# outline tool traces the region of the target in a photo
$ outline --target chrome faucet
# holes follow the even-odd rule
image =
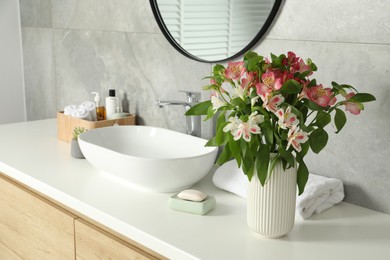
[[[201,93],[197,92],[189,91],[180,91],[178,92],[182,92],[186,93],[187,98],[186,101],[164,101],[158,100],[157,102],[157,106],[161,108],[167,105],[179,105],[184,106],[185,110],[186,111],[187,111],[194,105],[200,101]],[[201,136],[201,117],[199,116],[186,116],[186,132],[187,134],[199,137]]]

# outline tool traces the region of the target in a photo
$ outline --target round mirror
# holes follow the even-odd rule
[[[265,33],[275,17],[280,6],[282,0],[149,0],[156,20],[165,37],[176,49],[184,55],[192,59],[203,62],[218,62],[237,57],[253,47]]]

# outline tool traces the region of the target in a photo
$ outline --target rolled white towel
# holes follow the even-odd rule
[[[296,206],[300,214],[304,219],[308,218],[315,213],[318,214],[329,208],[342,201],[344,197],[344,189],[342,181],[338,179],[326,177],[314,174],[309,174],[309,178],[304,191],[301,195],[297,197],[297,202]]]
[[[221,166],[217,169],[213,176],[213,182],[215,186],[221,189],[228,191],[237,195],[244,198],[247,198],[247,189],[248,181],[247,177],[240,168],[239,169],[235,160],[232,160],[227,162]]]
[[[334,178],[330,178],[310,173],[308,181],[305,187],[305,191],[301,195],[297,197],[296,207],[300,215],[305,219],[309,218],[313,214],[318,214],[327,209],[342,201],[344,197],[344,190],[342,181]],[[247,198],[247,193],[248,179],[242,171],[237,165],[235,160],[232,160],[219,167],[216,171],[213,177],[213,183],[219,188],[228,191],[244,198]]]
[[[76,110],[78,107],[78,105],[69,105],[65,107],[64,110],[64,115],[68,115],[71,116],[75,109]]]
[[[92,120],[90,112],[86,109],[81,107],[79,107],[73,111],[71,115],[73,117],[82,119],[90,121]]]
[[[90,101],[85,101],[81,103],[79,107],[81,107],[89,111],[90,115],[91,115],[91,119],[92,121],[96,121],[97,120],[96,113],[96,106],[94,102]]]

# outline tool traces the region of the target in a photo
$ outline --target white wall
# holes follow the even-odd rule
[[[23,69],[20,24],[19,1],[11,0],[0,0],[0,112],[0,124],[15,122],[25,121],[26,117],[24,93]]]

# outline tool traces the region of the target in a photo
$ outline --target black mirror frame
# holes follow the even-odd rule
[[[184,49],[177,43],[169,32],[164,22],[158,7],[157,0],[150,0],[151,8],[156,21],[161,31],[170,44],[179,52],[185,56],[189,58],[200,62],[209,63],[223,62],[232,59],[236,58],[240,56],[252,48],[265,34],[272,23],[278,12],[280,7],[283,0],[276,0],[267,19],[262,27],[254,38],[240,51],[234,55],[229,57],[225,59],[212,61],[205,60],[197,57],[191,54]]]

